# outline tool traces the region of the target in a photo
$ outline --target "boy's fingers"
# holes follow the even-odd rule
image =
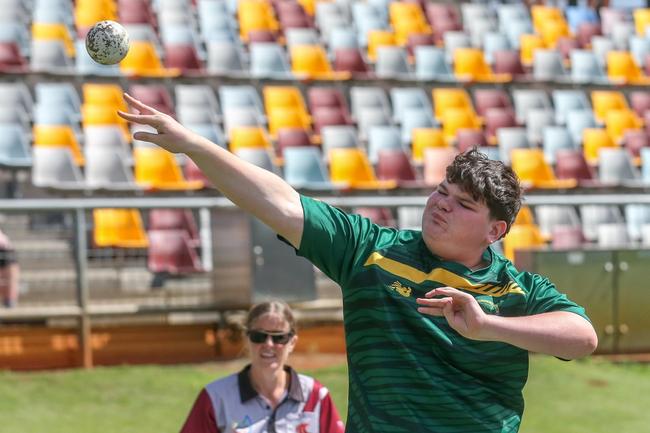
[[[441,308],[425,307],[419,307],[417,308],[418,312],[434,316],[444,316],[443,312]]]
[[[159,135],[157,134],[147,132],[139,131],[133,134],[133,138],[137,140],[151,142]]]
[[[150,125],[152,126],[157,123],[155,115],[149,115],[137,114],[129,113],[118,110],[117,113],[118,115],[126,120],[137,123]]]
[[[140,101],[134,98],[127,93],[124,93],[124,97],[128,104],[133,106],[138,109],[138,111],[142,114],[153,114],[157,113],[157,111],[151,107],[150,107],[146,105]]]

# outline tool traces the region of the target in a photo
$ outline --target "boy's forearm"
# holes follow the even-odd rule
[[[298,247],[302,233],[303,213],[299,194],[286,181],[275,174],[245,161],[228,151],[202,137],[197,135],[191,138],[193,142],[189,147],[194,149],[187,154],[199,167],[217,189],[239,207],[253,214],[290,242],[293,246]]]
[[[481,340],[496,341],[504,342],[530,351],[552,355],[565,359],[573,359],[583,357],[592,353],[597,345],[597,336],[591,324],[579,315],[569,312],[558,311],[529,316],[513,317],[487,316],[481,335]]]

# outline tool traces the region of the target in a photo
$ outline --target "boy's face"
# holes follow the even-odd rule
[[[488,245],[499,239],[505,228],[505,222],[495,220],[491,218],[489,209],[484,201],[477,201],[468,193],[462,190],[458,185],[450,183],[444,180],[430,196],[426,204],[422,219],[422,230],[424,241],[431,252],[448,260],[463,261],[481,254]]]

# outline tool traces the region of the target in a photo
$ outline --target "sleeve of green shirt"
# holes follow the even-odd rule
[[[303,233],[298,254],[308,259],[329,277],[340,285],[344,286],[351,276],[351,271],[366,257],[373,244],[372,239],[378,235],[379,227],[373,224],[369,220],[358,215],[347,214],[339,209],[322,202],[301,195],[301,201],[304,212],[304,224]]]
[[[580,306],[572,301],[564,294],[559,292],[555,286],[546,278],[540,275],[525,272],[526,286],[528,289],[527,309],[526,314],[531,315],[555,311],[566,311],[575,313],[589,320],[583,307]]]

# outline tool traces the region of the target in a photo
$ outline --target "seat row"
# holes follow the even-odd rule
[[[105,75],[170,76],[207,73],[243,77],[286,79],[340,79],[350,76],[358,78],[394,78],[398,79],[501,82],[514,78],[544,80],[569,80],[580,83],[645,83],[643,71],[650,48],[644,28],[650,8],[634,11],[634,25],[624,11],[602,8],[599,17],[593,9],[575,7],[564,10],[534,5],[530,11],[522,5],[499,5],[495,11],[481,4],[462,4],[460,14],[454,4],[392,2],[316,3],[281,1],[246,0],[233,5],[217,0],[202,0],[196,5],[188,0],[153,2],[142,0],[132,2],[107,0],[91,7],[85,2],[59,0],[50,4],[37,0],[30,35],[26,35],[20,20],[9,22],[0,46],[0,66],[10,71],[17,70]],[[85,52],[82,39],[88,26],[100,19],[123,19],[133,41],[129,55],[119,66],[105,67],[94,63]],[[586,26],[593,30],[583,42],[571,34]],[[30,13],[20,5],[18,14]]]
[[[177,118],[187,127],[238,154],[250,154],[254,161],[282,168],[287,147],[314,146],[324,163],[329,163],[331,151],[343,148],[361,150],[370,165],[378,164],[381,150],[401,151],[412,166],[422,164],[428,148],[444,148],[461,151],[477,144],[493,157],[512,165],[526,181],[532,181],[534,186],[567,186],[546,181],[567,178],[588,182],[594,178],[606,183],[637,182],[648,177],[648,136],[622,93],[592,92],[593,113],[584,93],[577,91],[554,91],[553,96],[557,111],[553,111],[549,96],[544,91],[522,90],[514,92],[514,111],[507,93],[490,89],[476,89],[473,102],[465,90],[453,88],[437,88],[432,91],[433,109],[424,90],[416,88],[392,88],[389,97],[381,88],[351,87],[349,110],[346,95],[338,88],[310,88],[305,99],[298,88],[287,86],[265,86],[261,97],[251,86],[220,86],[218,99],[210,86],[178,84],[175,88],[176,104],[165,87],[160,85],[133,85],[130,90],[137,98]],[[130,174],[134,165],[136,183],[156,189],[197,189],[207,184],[190,162],[186,166],[195,182],[184,181],[180,167],[186,163],[147,143],[131,140],[131,133],[140,126],[129,127],[115,112],[126,109],[120,85],[87,83],[82,86],[83,103],[74,87],[68,83],[40,83],[35,87],[36,103],[25,85],[19,83],[0,86],[0,92],[13,108],[2,112],[2,123],[7,123],[1,160],[5,166],[28,167],[31,152],[50,167],[55,159],[66,174],[43,179],[37,174],[35,184],[65,186],[66,181],[76,188],[83,178],[80,171],[85,164],[87,183],[102,187],[101,182],[108,182],[107,187],[134,187]],[[605,112],[605,128],[597,128],[595,114]],[[528,120],[524,128],[517,123],[517,110]],[[102,177],[87,176],[101,168]],[[556,114],[569,108],[565,118]],[[554,125],[565,119],[567,125]],[[40,168],[33,173],[48,173]],[[32,141],[36,151],[30,152]]]
[[[156,274],[179,275],[189,274],[204,271],[198,254],[201,244],[195,219],[191,211],[180,209],[153,209],[148,212],[148,225],[144,225],[141,212],[137,209],[95,209],[93,213],[92,236],[92,247],[103,249],[107,248],[118,249],[147,249],[147,266],[150,271]]]

